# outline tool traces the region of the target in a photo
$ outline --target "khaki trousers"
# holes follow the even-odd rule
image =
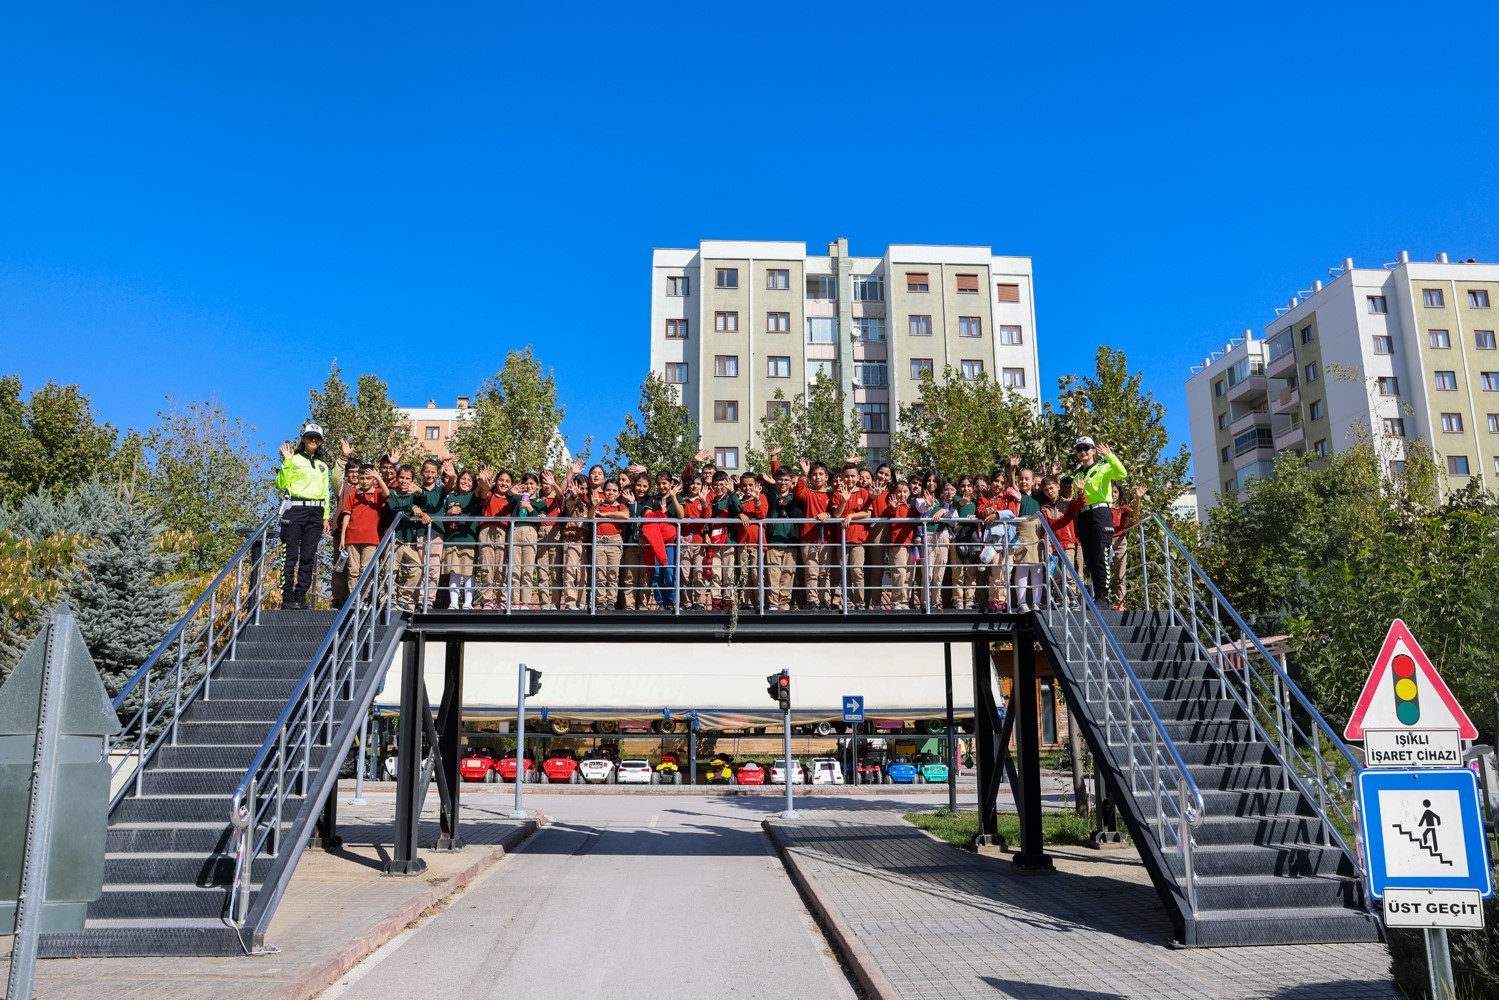
[[[507,553],[508,524],[484,525],[479,532],[479,558],[478,575],[481,586],[480,599],[485,602],[496,604],[504,600],[505,561]]]
[[[396,544],[394,552],[398,593],[398,599],[414,605],[420,600],[420,585],[422,574],[422,558],[419,544],[414,542],[401,542]]]
[[[784,611],[790,610],[795,581],[798,546],[791,544],[771,544],[765,548],[766,576],[766,608]]]
[[[830,561],[836,560],[837,555],[836,548],[826,543],[809,543],[802,546],[803,557],[805,565],[806,602],[831,606],[834,596],[831,588],[832,576],[830,569]]]
[[[974,603],[976,571],[975,565],[964,561],[959,557],[956,544],[949,546],[949,564],[953,578],[953,598],[955,607],[962,607]]]
[[[599,535],[595,540],[596,586],[595,606],[598,611],[608,611],[613,610],[617,601],[621,562],[625,546],[619,535]]]
[[[511,561],[508,568],[511,607],[535,606],[536,602],[536,592],[534,584],[538,551],[537,528],[530,524],[517,523],[512,527],[511,550]]]
[[[904,608],[909,604],[911,596],[909,586],[910,572],[908,568],[910,559],[910,549],[904,546],[890,546],[886,548],[890,564],[886,575],[890,582],[888,590],[891,607],[898,609]]]
[[[944,592],[950,549],[947,532],[929,533],[924,540],[923,558],[927,592],[926,598],[934,609],[948,605],[951,600],[951,595]]]
[[[587,607],[588,567],[585,562],[587,547],[582,539],[566,540],[562,542],[562,564],[560,582],[561,593],[558,607],[566,609],[581,609]]]

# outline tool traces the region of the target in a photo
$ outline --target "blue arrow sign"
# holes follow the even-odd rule
[[[1486,899],[1494,894],[1480,809],[1476,775],[1466,767],[1422,770],[1367,769],[1358,773],[1359,810],[1367,861],[1369,891],[1373,898],[1381,899],[1387,889],[1452,889],[1477,890]]]
[[[843,712],[843,722],[848,723],[864,723],[864,696],[849,695],[844,697],[842,702]]]

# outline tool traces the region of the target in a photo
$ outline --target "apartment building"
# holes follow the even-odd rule
[[[1396,472],[1414,440],[1431,449],[1456,488],[1475,476],[1491,486],[1499,480],[1499,307],[1499,264],[1449,261],[1444,253],[1431,263],[1411,261],[1403,250],[1396,261],[1378,268],[1359,268],[1349,259],[1287,303],[1257,337],[1251,330],[1196,366],[1186,384],[1199,509],[1204,515],[1220,494],[1239,495],[1254,477],[1271,475],[1276,454],[1290,449],[1324,457],[1360,441],[1370,441]]]
[[[870,463],[888,455],[890,432],[900,405],[915,399],[923,371],[940,378],[949,366],[960,378],[991,378],[1039,401],[1031,260],[1025,257],[995,256],[989,247],[890,245],[880,257],[851,257],[846,238],[829,244],[827,256],[809,256],[801,242],[703,241],[696,248],[655,250],[652,263],[651,368],[678,387],[719,467],[740,469],[746,444],[757,443],[761,416],[777,417],[821,372],[839,382],[864,427],[860,442]]]
[[[438,407],[435,400],[428,400],[425,407],[399,408],[401,412],[411,421],[411,435],[418,442],[421,458],[432,456],[442,460],[454,457],[448,447],[449,439],[462,421],[473,417],[468,396],[458,396],[454,407]]]

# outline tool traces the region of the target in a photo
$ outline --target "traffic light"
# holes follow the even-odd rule
[[[770,697],[777,702],[779,709],[788,710],[791,705],[791,683],[788,671],[783,670],[777,674],[771,675],[767,678],[768,683],[767,692]]]
[[[1408,655],[1401,653],[1393,658],[1390,667],[1393,680],[1397,718],[1403,724],[1409,726],[1416,724],[1420,717],[1418,696],[1419,692],[1416,676],[1416,666],[1414,660]]]
[[[526,696],[529,697],[537,695],[541,688],[541,681],[542,675],[541,671],[527,667],[526,670]]]

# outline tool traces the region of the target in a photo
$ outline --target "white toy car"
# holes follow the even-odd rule
[[[811,774],[811,784],[816,785],[843,785],[845,781],[840,761],[833,758],[814,758],[809,762]]]
[[[771,764],[769,771],[769,784],[785,784],[786,759],[776,759]],[[792,785],[805,784],[805,776],[800,760],[793,760],[791,765]]]
[[[657,782],[657,777],[649,761],[640,759],[626,759],[621,762],[616,773],[616,781],[621,784],[631,783],[636,784],[653,784]]]
[[[604,783],[611,784],[616,782],[616,769],[612,760],[602,756],[584,758],[578,765],[578,771],[584,783]]]

